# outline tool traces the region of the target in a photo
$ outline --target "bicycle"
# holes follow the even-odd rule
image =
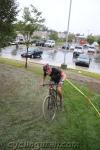
[[[57,90],[57,86],[59,85],[55,84],[44,84],[43,86],[49,85],[49,91],[48,96],[46,96],[43,102],[43,106],[42,107],[43,111],[43,115],[46,120],[51,120],[51,121],[55,118],[56,110],[58,110],[58,109],[60,105],[59,102],[60,104],[60,99],[58,97]]]

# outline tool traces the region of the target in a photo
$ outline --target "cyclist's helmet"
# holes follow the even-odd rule
[[[51,69],[50,65],[48,64],[44,65],[43,68],[44,72],[48,73]]]

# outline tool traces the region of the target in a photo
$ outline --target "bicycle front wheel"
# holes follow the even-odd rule
[[[52,121],[55,117],[56,110],[55,101],[55,96],[48,96],[44,99],[43,104],[43,115],[45,119],[50,121],[51,120]]]

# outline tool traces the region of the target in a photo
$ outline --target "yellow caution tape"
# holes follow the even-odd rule
[[[93,107],[98,114],[100,118],[100,112],[98,110],[91,101],[80,89],[75,86],[72,82],[67,79],[66,81],[70,84],[80,93],[86,98]]]

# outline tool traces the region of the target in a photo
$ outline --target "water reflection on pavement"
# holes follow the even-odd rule
[[[92,55],[91,56],[91,62],[89,68],[83,67],[75,66],[75,61],[73,59],[73,53],[74,52],[70,51],[65,52],[64,50],[60,49],[59,50],[47,48],[42,48],[43,50],[42,58],[38,59],[40,58],[32,59],[27,59],[31,62],[39,63],[43,64],[48,63],[55,66],[61,66],[61,65],[64,61],[64,55],[66,55],[65,60],[68,68],[74,68],[86,70],[98,73],[100,73],[100,56],[96,58]],[[26,47],[21,45],[20,45],[18,49],[17,50],[15,46],[10,46],[5,48],[1,50],[0,56],[7,58],[9,58],[19,60],[25,61],[25,58],[21,58],[21,53],[25,52],[26,51]]]

